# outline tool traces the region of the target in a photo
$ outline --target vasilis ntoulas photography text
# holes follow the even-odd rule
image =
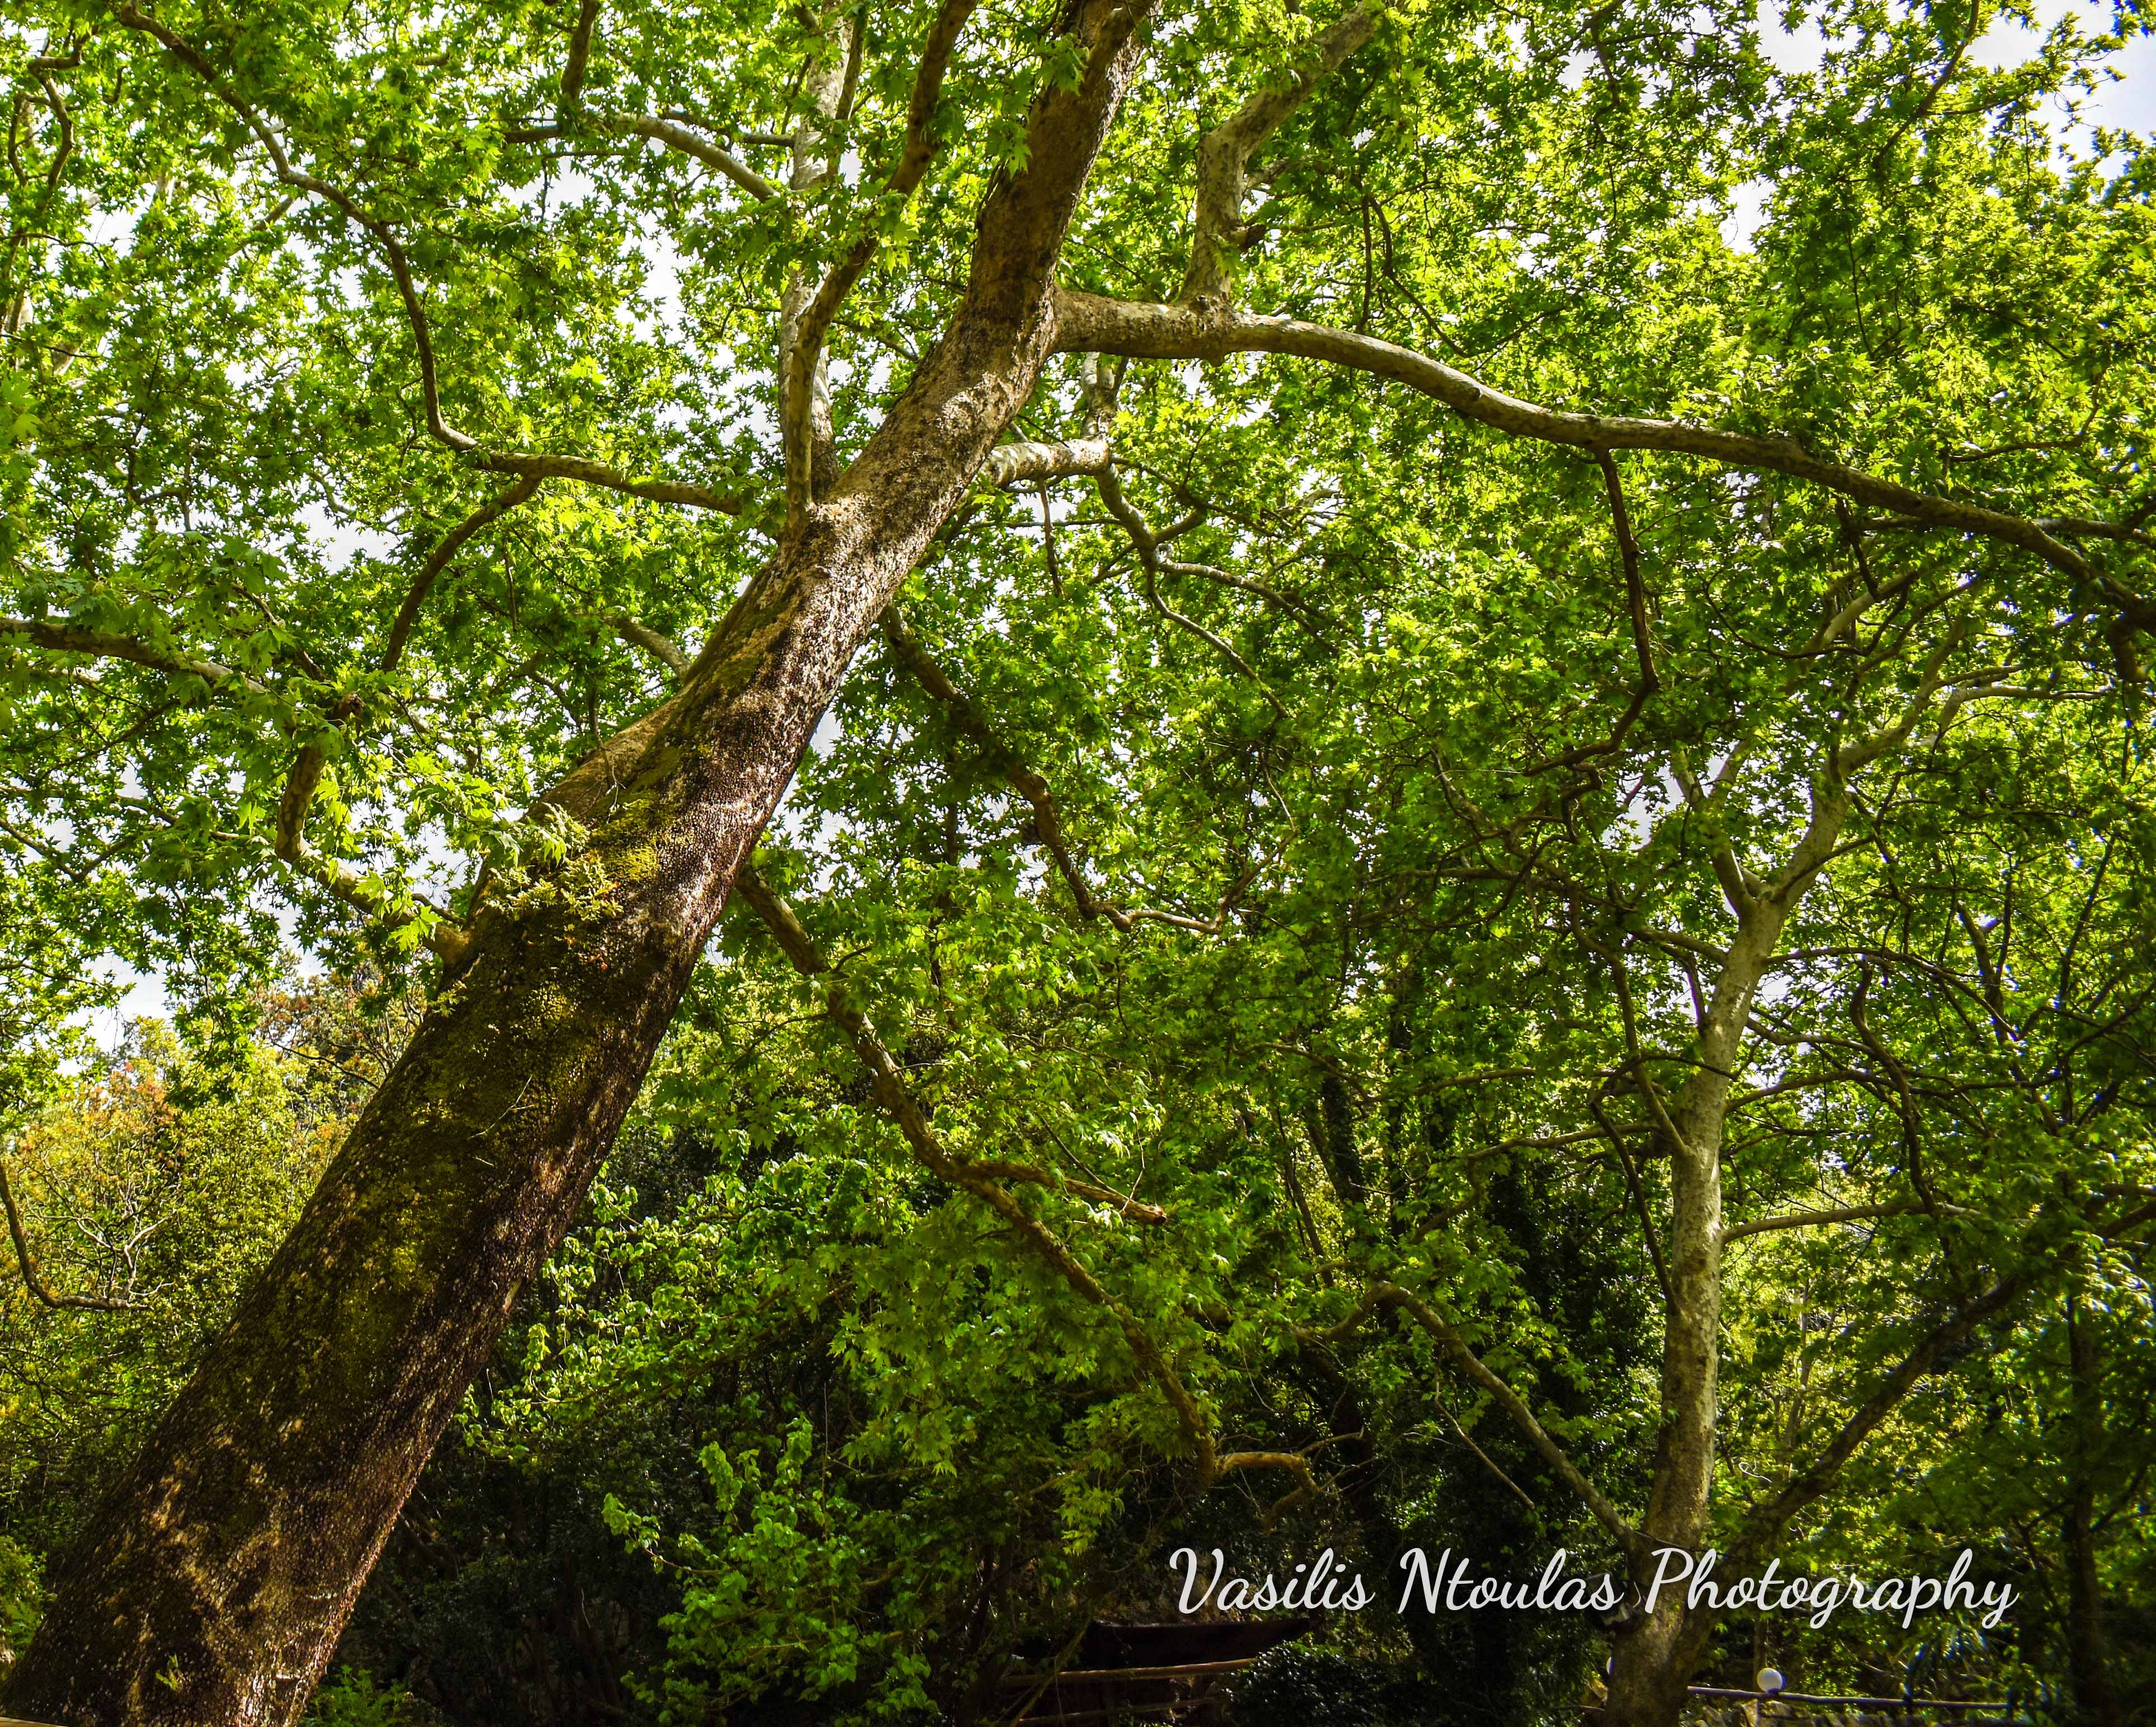
[[[1758,1572],[1717,1580],[1721,1555],[1712,1548],[1696,1555],[1676,1546],[1656,1549],[1656,1570],[1642,1591],[1620,1583],[1610,1573],[1567,1575],[1568,1550],[1558,1549],[1532,1582],[1475,1574],[1470,1557],[1445,1548],[1434,1560],[1419,1547],[1408,1549],[1398,1562],[1404,1575],[1398,1611],[1405,1615],[1418,1601],[1425,1613],[1486,1610],[1615,1612],[1629,1596],[1638,1595],[1640,1611],[1651,1615],[1665,1592],[1683,1591],[1686,1608],[1808,1614],[1810,1626],[1822,1627],[1844,1605],[1859,1612],[1898,1614],[1904,1628],[1928,1612],[1981,1612],[1984,1627],[1995,1628],[2019,1596],[2008,1583],[1971,1581],[1974,1552],[1964,1547],[1944,1576],[1917,1573],[1874,1581],[1849,1575],[1782,1576],[1780,1560],[1770,1558]],[[1230,1574],[1223,1550],[1212,1549],[1210,1573],[1204,1572],[1198,1550],[1186,1545],[1171,1555],[1171,1570],[1181,1572],[1178,1611],[1190,1616],[1209,1605],[1221,1611],[1287,1610],[1358,1611],[1378,1598],[1358,1573],[1342,1569],[1329,1547],[1313,1561],[1296,1563],[1285,1583],[1269,1572],[1257,1581]]]

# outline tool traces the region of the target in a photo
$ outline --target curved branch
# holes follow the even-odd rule
[[[292,167],[276,134],[253,106],[228,90],[206,56],[163,24],[123,0],[116,14],[122,25],[150,35],[204,80],[213,95],[239,116],[268,154],[279,182],[321,198],[372,235],[382,250],[403,303],[418,360],[428,431],[438,440],[459,451],[476,448],[477,440],[446,423],[441,410],[436,365],[429,321],[403,249],[388,224],[369,215],[358,203],[338,188]]]
[[[573,107],[578,101],[587,76],[590,47],[599,7],[599,0],[582,0],[579,13],[572,29],[560,85],[561,100],[564,108]]]
[[[1383,9],[1383,0],[1367,0],[1345,13],[1317,37],[1310,63],[1278,89],[1261,91],[1248,98],[1230,118],[1203,135],[1199,144],[1191,255],[1181,290],[1181,299],[1194,302],[1211,298],[1227,299],[1232,292],[1233,262],[1250,237],[1241,222],[1250,160],[1326,77],[1371,39]]]
[[[2076,579],[2102,579],[2113,597],[2156,622],[2156,607],[2106,576],[2037,521],[1919,491],[1811,453],[1791,437],[1734,432],[1690,422],[1553,410],[1491,388],[1464,372],[1383,340],[1287,317],[1121,300],[1058,288],[1055,298],[1059,349],[1147,357],[1216,361],[1235,352],[1266,352],[1313,359],[1399,382],[1446,403],[1462,417],[1509,434],[1591,451],[1635,449],[1691,455],[1738,467],[1782,473],[1933,527],[1988,537],[2030,552]]]
[[[0,616],[0,635],[14,635],[49,650],[122,660],[175,675],[195,676],[212,684],[231,683],[255,696],[270,693],[253,678],[232,668],[158,647],[138,640],[68,624],[53,624],[38,620]]]
[[[1606,740],[1568,750],[1527,769],[1531,776],[1559,767],[1572,767],[1618,752],[1649,701],[1661,687],[1652,651],[1647,599],[1640,570],[1639,553],[1615,462],[1607,449],[1593,451],[1603,475],[1625,582],[1629,616],[1640,678],[1627,707]]]
[[[379,664],[383,673],[394,671],[419,612],[439,575],[469,538],[536,492],[541,481],[534,477],[523,480],[484,503],[442,537],[418,572],[392,624]],[[274,850],[287,863],[309,865],[303,839],[307,814],[326,765],[326,754],[320,745],[310,742],[298,751],[275,817]],[[357,693],[346,693],[331,714],[334,723],[343,726],[358,715],[362,703]]]
[[[1131,538],[1139,555],[1144,595],[1158,615],[1208,643],[1242,675],[1252,681],[1278,717],[1286,718],[1286,708],[1265,681],[1232,645],[1214,632],[1165,603],[1159,594],[1158,578],[1164,566],[1160,550],[1163,536],[1157,534],[1123,492],[1111,463],[1094,476],[1103,503]]]
[[[116,1312],[133,1311],[137,1304],[53,1292],[43,1281],[3,1164],[0,1164],[0,1207],[3,1205],[21,1275],[28,1291],[48,1308]]]
[[[1921,1200],[1834,1209],[1768,1217],[1724,1226],[1720,1234],[1723,1244],[1768,1232],[1902,1216],[1933,1210],[1933,1207]],[[1959,1213],[1961,1207],[1943,1206],[1938,1209],[1950,1213]]]
[[[418,615],[438,577],[472,536],[536,493],[542,476],[532,473],[480,505],[439,542],[415,577],[388,632],[380,666],[384,672],[394,671]]]
[[[631,616],[619,614],[605,620],[621,639],[649,655],[664,665],[677,682],[685,677],[694,661],[691,656],[666,636]]]
[[[516,475],[535,481],[548,478],[564,478],[656,501],[685,505],[739,516],[746,506],[746,499],[738,493],[721,493],[707,487],[664,481],[633,479],[605,463],[576,456],[523,452],[482,453],[471,458],[472,465],[485,471]]]
[[[652,140],[715,168],[753,198],[762,202],[778,196],[778,189],[726,149],[697,135],[687,127],[664,119],[644,116],[609,116],[590,122],[599,131],[621,135],[632,135]]]

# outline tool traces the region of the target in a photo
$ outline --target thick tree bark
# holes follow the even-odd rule
[[[74,1550],[56,1565],[46,1617],[5,1692],[5,1712],[76,1726],[270,1727],[296,1720],[422,1466],[525,1286],[568,1226],[641,1081],[731,888],[860,641],[1029,394],[1054,343],[1050,285],[1066,225],[1135,59],[1134,29],[1147,8],[1075,0],[1062,21],[1086,51],[1080,82],[1044,96],[1032,116],[1027,167],[990,190],[968,290],[945,336],[829,499],[808,510],[720,627],[675,698],[603,747],[553,794],[590,831],[589,845],[550,877],[490,895],[458,971],[356,1126],[295,1228]]]

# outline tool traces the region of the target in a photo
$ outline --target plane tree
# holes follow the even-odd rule
[[[1223,1431],[1161,1323],[1091,1265],[1056,1207],[1134,1205],[1130,1170],[1074,1173],[927,1108],[793,859],[749,860],[799,766],[838,822],[880,825],[877,755],[811,744],[865,640],[937,720],[946,861],[978,853],[986,807],[1036,909],[1214,987],[1204,1005],[1285,1062],[1334,1207],[1309,1219],[1318,1292],[1287,1334],[1336,1365],[1379,1324],[1466,1376],[1635,1571],[1653,1545],[1702,1546],[1716,1517],[1722,1307],[1740,1240],[1865,1221],[1936,1297],[1854,1344],[1844,1416],[1740,1521],[1754,1546],[1814,1503],[1903,1394],[2051,1274],[2067,1236],[2136,1228],[2136,987],[2118,962],[2144,915],[2137,733],[2146,583],[2147,216],[2138,177],[2057,165],[2036,116],[2106,47],[2063,28],[2027,67],[1992,75],[1967,54],[1989,12],[1847,10],[1817,75],[1774,77],[1743,8],[1163,12],[1149,4],[679,11],[577,8],[33,7],[10,28],[4,756],[9,866],[102,894],[116,952],[234,960],[280,936],[431,968],[431,1010],[274,1257],[70,1555],[7,1704],[69,1722],[295,1720],[430,1448],[591,1181],[736,890],[838,1028],[914,1158],[1006,1226],[1109,1325],[1194,1478],[1326,1490],[1307,1449]],[[1581,1155],[1632,1220],[1654,1281],[1660,1373],[1614,1421],[1650,1432],[1647,1456],[1601,1467],[1480,1352],[1471,1211],[1490,1148]],[[1618,1642],[1613,1717],[1667,1722],[1712,1624],[1666,1608]],[[1747,182],[1769,208],[1745,249],[1716,226]],[[2058,975],[2041,1003],[2009,1000],[2031,966]],[[1486,1144],[1450,1100],[1492,1097]]]

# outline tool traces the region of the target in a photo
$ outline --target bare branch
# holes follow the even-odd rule
[[[665,119],[644,116],[608,116],[588,122],[599,131],[622,135],[631,135],[653,140],[716,169],[751,197],[762,202],[778,197],[780,190],[728,151],[680,125]]]
[[[1908,1215],[1932,1209],[1921,1200],[1832,1209],[1769,1217],[1723,1226],[1720,1236],[1723,1244],[1768,1232]],[[1942,1207],[1953,1212],[1960,1208]]]
[[[661,661],[677,681],[685,676],[693,662],[692,657],[665,635],[630,616],[621,614],[607,620],[614,631],[624,640]]]
[[[3,1163],[0,1164],[0,1205],[3,1205],[23,1284],[33,1296],[49,1308],[116,1312],[133,1311],[138,1304],[54,1292],[43,1282]]]
[[[1109,439],[1102,437],[1050,442],[1014,440],[995,445],[982,467],[982,478],[987,484],[998,486],[1084,475],[1096,475],[1107,470],[1111,458]]]

